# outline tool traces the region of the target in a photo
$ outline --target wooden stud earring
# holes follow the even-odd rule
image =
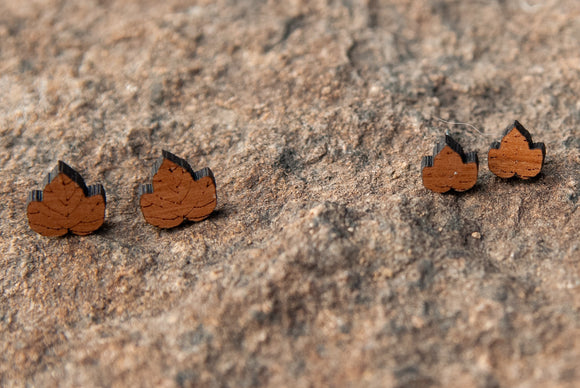
[[[211,170],[207,167],[194,172],[186,160],[180,158],[165,150],[161,152],[163,157],[155,163],[153,180],[152,184],[145,184],[140,187],[140,205],[144,218],[150,224],[162,228],[171,228],[179,225],[185,220],[200,221],[208,217],[215,208],[217,204],[216,185],[214,176]]]
[[[517,176],[523,179],[527,179],[535,177],[540,173],[544,162],[546,151],[544,143],[533,143],[530,133],[516,120],[513,124],[509,125],[504,132],[501,142],[493,142],[488,153],[488,164],[490,171],[499,177],[504,178],[510,178]]]
[[[46,179],[44,190],[34,190],[29,194],[27,208],[28,221],[31,229],[44,236],[63,236],[69,232],[78,235],[87,235],[99,229],[104,222],[105,216],[106,198],[103,186],[98,184],[87,187],[81,175],[62,161],[58,161],[57,167],[49,173]]]
[[[444,141],[436,144],[433,152],[433,156],[424,156],[421,164],[423,185],[428,189],[438,193],[444,193],[452,190],[460,192],[468,190],[474,186],[477,180],[478,172],[478,159],[476,151],[465,154],[461,146],[450,135],[445,135]]]

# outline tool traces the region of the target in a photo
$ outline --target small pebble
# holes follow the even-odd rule
[[[481,239],[481,234],[478,232],[474,232],[471,234],[472,238],[479,239]]]

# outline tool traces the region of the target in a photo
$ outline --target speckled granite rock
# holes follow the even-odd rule
[[[543,387],[575,387],[580,379],[580,217],[577,211],[580,192],[580,5],[574,0],[538,2],[514,1],[467,2],[415,0],[377,1],[114,1],[11,0],[0,2],[0,278],[0,386],[190,386]],[[29,230],[25,214],[26,194],[37,187],[60,158],[70,164],[90,182],[102,182],[108,192],[107,223],[96,235],[46,239]],[[218,209],[208,220],[165,231],[147,225],[138,209],[137,186],[149,179],[151,165],[165,148],[189,160],[193,168],[212,167],[218,184]],[[420,182],[420,160],[447,129],[466,148],[480,151],[480,177],[475,189],[460,195],[438,195],[424,189]],[[487,148],[515,118],[548,147],[543,176],[532,182],[499,180],[487,170]],[[438,120],[469,122],[476,127],[450,126]]]

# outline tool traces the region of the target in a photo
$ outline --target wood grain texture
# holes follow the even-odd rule
[[[161,228],[171,228],[179,225],[185,220],[200,221],[208,217],[213,211],[217,204],[216,185],[214,176],[211,170],[207,167],[195,172],[191,168],[189,164],[184,160],[167,151],[163,151],[161,159],[155,164],[154,169],[153,183],[140,186],[140,204],[143,215],[148,223]]]
[[[507,127],[501,142],[493,142],[488,153],[488,165],[490,170],[496,175],[502,178],[511,178],[515,176],[525,179],[536,177],[541,171],[544,162],[546,150],[544,143],[533,143],[530,133],[517,121]]]
[[[423,185],[430,190],[439,193],[443,193],[453,190],[460,192],[465,191],[473,187],[477,181],[478,171],[478,158],[476,152],[470,152],[465,154],[461,146],[453,139],[448,135],[446,135],[444,141],[436,145],[433,152],[433,156],[425,156],[422,160],[422,177]]]
[[[46,178],[44,190],[34,190],[29,195],[27,207],[27,212],[29,224],[32,230],[44,236],[63,236],[69,232],[79,235],[87,235],[99,229],[104,222],[105,216],[106,198],[103,186],[99,184],[87,187],[81,175],[62,161],[59,161],[57,166]]]

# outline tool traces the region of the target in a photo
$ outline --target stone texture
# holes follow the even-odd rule
[[[0,2],[0,274],[0,386],[189,386],[546,387],[575,387],[580,379],[580,217],[577,211],[580,192],[580,7],[575,0],[536,2],[510,0],[482,2],[412,0],[216,1],[9,0]],[[88,182],[103,182],[108,198],[106,224],[96,235],[47,239],[29,230],[25,215],[26,198],[60,159],[79,171]],[[137,187],[150,179],[150,167],[164,148],[190,161],[194,169],[211,166],[218,185],[218,208],[209,219],[167,231],[146,225],[138,209]],[[459,195],[439,195],[425,190],[420,183],[420,161],[447,129],[467,149],[478,150],[482,169],[475,189]],[[515,118],[548,148],[542,177],[533,181],[502,181],[487,170],[487,148]],[[445,124],[438,119],[470,123],[479,129]]]

